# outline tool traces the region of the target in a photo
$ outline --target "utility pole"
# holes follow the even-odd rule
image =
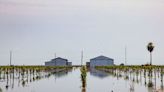
[[[125,45],[125,65],[127,65],[127,47]]]
[[[55,60],[56,58],[56,53],[54,54]],[[56,60],[55,61],[55,66],[58,66],[56,64]]]
[[[83,51],[81,51],[81,67],[83,64]]]
[[[54,55],[55,59],[56,57],[56,52]]]
[[[12,63],[12,51],[10,49],[10,67]]]

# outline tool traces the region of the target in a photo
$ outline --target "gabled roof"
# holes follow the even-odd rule
[[[89,60],[105,60],[103,59],[108,60],[115,60],[113,59],[102,55],[91,59]]]
[[[53,59],[50,61],[54,61],[59,59],[68,61],[69,60],[59,57]]]

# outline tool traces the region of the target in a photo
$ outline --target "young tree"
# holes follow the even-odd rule
[[[152,65],[152,51],[154,50],[154,46],[152,42],[150,42],[149,44],[148,42],[147,48],[150,53],[150,65]]]

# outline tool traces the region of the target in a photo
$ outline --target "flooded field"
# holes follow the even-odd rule
[[[139,73],[133,72],[127,72],[127,73],[119,71],[116,71],[112,73],[109,71],[100,70],[92,69],[87,69],[86,83],[84,87],[83,86],[83,82],[81,78],[81,73],[80,68],[71,68],[63,70],[56,72],[52,71],[47,72],[45,71],[35,72],[27,75],[27,74],[21,74],[14,72],[16,73],[6,73],[4,74],[1,70],[0,77],[0,92],[49,92],[164,92],[164,91],[162,91],[163,87],[163,75],[158,72],[154,72],[152,73],[152,77],[148,77],[148,73],[144,74],[144,72],[137,72]],[[152,87],[148,87],[150,81],[151,81],[153,86]]]

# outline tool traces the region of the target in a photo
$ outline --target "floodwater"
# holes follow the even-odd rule
[[[151,88],[145,85],[145,81],[148,81],[148,79],[145,80],[143,76],[138,76],[140,77],[133,76],[132,78],[126,79],[123,77],[116,77],[109,73],[103,72],[105,71],[101,71],[94,69],[89,69],[87,73],[87,81],[85,90],[83,90],[81,86],[82,86],[81,78],[80,73],[81,75],[80,68],[73,68],[73,69],[57,73],[53,74],[50,76],[42,76],[40,79],[31,81],[32,80],[27,80],[26,84],[21,82],[23,81],[19,79],[15,77],[15,78],[1,79],[0,80],[0,92],[47,92],[45,91],[50,92],[157,92],[154,90],[160,90],[162,83],[157,73],[157,78],[152,78],[152,80],[155,86]],[[160,92],[164,92],[164,91],[157,91]],[[8,87],[5,86],[8,85]],[[133,78],[133,82],[132,80]]]

